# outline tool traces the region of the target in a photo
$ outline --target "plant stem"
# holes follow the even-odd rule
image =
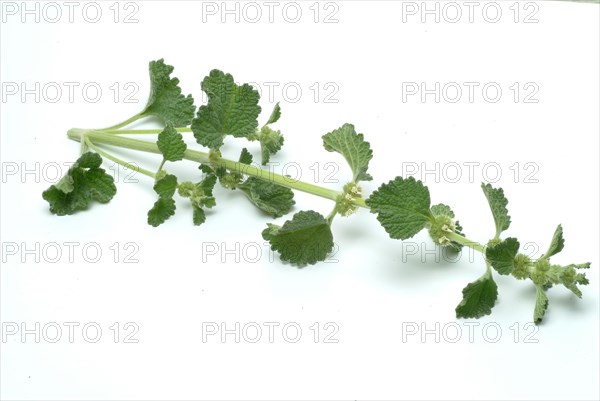
[[[103,129],[104,130],[115,130],[122,127],[126,126],[145,116],[141,113],[136,115],[135,115],[128,119],[120,123]]]
[[[264,169],[222,158],[210,158],[210,153],[188,149],[184,152],[184,159],[206,164],[216,167],[222,167],[228,170],[271,182],[281,186],[311,194],[335,201],[342,193],[334,190],[322,187],[309,183],[296,180]],[[103,156],[130,169],[154,178],[156,177],[155,173],[149,171],[133,165],[115,157],[98,148],[95,144],[101,144],[152,153],[161,154],[156,144],[152,142],[115,135],[104,130],[87,130],[74,128],[67,132],[69,139],[86,142],[87,146]],[[446,235],[451,240],[485,254],[486,247],[459,234],[451,232]],[[121,130],[120,133],[154,133],[162,130]],[[351,201],[354,205],[368,209],[362,197]],[[331,223],[337,212],[335,207],[327,219]]]
[[[475,241],[473,241],[459,234],[452,232],[451,233],[447,233],[446,236],[451,240],[468,247],[480,252],[485,255],[485,251],[486,247],[483,245]]]
[[[154,134],[158,134],[164,130],[162,129],[117,129],[109,128],[111,129],[94,130],[96,131],[109,134],[118,135],[135,135]],[[188,133],[192,132],[191,128],[185,127],[178,127],[174,129],[181,133]]]
[[[139,172],[152,178],[156,177],[154,173],[124,161],[104,151],[96,146],[91,142],[86,135],[84,142],[88,147],[104,157],[117,163],[133,171]]]
[[[222,158],[214,159],[211,160],[208,153],[189,149],[184,153],[184,159],[212,165],[218,167],[222,167],[228,170],[272,182],[278,185],[308,193],[335,201],[341,194],[340,192],[309,183],[296,180],[264,169]],[[124,137],[93,130],[87,131],[80,129],[70,129],[67,134],[69,138],[77,141],[81,141],[83,136],[88,144],[102,144],[157,154],[161,153],[156,144],[152,142]],[[352,202],[357,206],[367,208],[363,199],[356,199]],[[127,163],[120,160],[118,162],[112,155],[106,157],[118,163]],[[132,168],[143,173],[142,169],[133,166]],[[149,173],[154,177],[154,174],[144,170]],[[94,146],[94,150],[98,149]]]

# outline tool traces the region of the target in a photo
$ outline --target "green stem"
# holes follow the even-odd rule
[[[336,204],[331,212],[327,217],[326,219],[328,222],[329,226],[331,226],[334,219],[337,214],[337,204]]]
[[[109,134],[118,135],[137,135],[154,134],[158,134],[164,130],[162,129],[111,129],[94,130],[96,131]],[[192,132],[191,128],[187,127],[178,127],[174,129],[181,133],[187,133]]]
[[[85,135],[84,141],[86,145],[97,153],[103,156],[108,159],[113,161],[133,171],[139,172],[152,178],[154,178],[157,176],[155,174],[149,171],[124,161],[104,151],[93,144],[89,138]]]
[[[161,171],[163,168],[167,160],[163,158],[163,159],[158,169],[158,171]]]
[[[128,119],[118,124],[102,129],[103,130],[115,130],[122,127],[126,126],[134,122],[143,117],[146,117],[141,113],[136,115],[135,115]]]
[[[447,237],[451,240],[463,245],[480,252],[485,255],[485,251],[486,247],[483,245],[475,241],[473,241],[459,234],[452,232],[446,234]]]
[[[195,162],[208,164],[246,175],[269,181],[281,186],[308,193],[335,201],[342,194],[337,191],[319,186],[309,183],[296,180],[270,171],[223,158],[213,159],[211,160],[208,153],[189,149],[184,153],[184,159],[190,160]],[[88,131],[80,129],[70,129],[67,134],[69,138],[80,142],[83,135],[87,143],[102,144],[157,154],[161,153],[156,144],[152,142],[118,136],[94,130]],[[356,199],[352,202],[357,206],[367,208],[363,199]],[[123,162],[114,160],[111,155],[110,159],[117,162]],[[133,168],[137,171],[140,168]],[[154,177],[153,172],[151,176]]]

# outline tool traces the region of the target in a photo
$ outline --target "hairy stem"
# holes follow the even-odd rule
[[[447,233],[446,236],[451,240],[463,245],[480,252],[485,255],[485,251],[486,247],[483,245],[475,241],[473,241],[459,234],[452,232],[451,233]]]
[[[141,113],[136,115],[135,115],[128,119],[120,123],[103,129],[104,130],[115,130],[122,127],[126,126],[145,116]]]
[[[209,157],[209,153],[188,149],[184,155],[184,159],[207,164],[218,167],[223,167],[228,170],[254,177],[263,180],[269,181],[281,186],[308,193],[335,201],[342,194],[340,192],[309,183],[296,180],[289,177],[278,174],[268,170],[222,158],[212,159]],[[69,138],[77,141],[81,141],[83,136],[88,144],[101,144],[158,154],[160,154],[160,151],[155,143],[131,138],[124,137],[93,130],[88,131],[80,129],[70,129],[67,134]],[[352,202],[357,206],[367,208],[363,199],[356,199]],[[112,160],[118,162],[112,158],[107,156]]]
[[[131,164],[108,153],[99,148],[92,143],[87,136],[84,139],[84,143],[91,149],[102,156],[119,164],[133,171],[139,172],[152,178],[154,178],[157,176],[155,174],[149,171],[139,167]]]
[[[135,135],[154,134],[158,134],[165,129],[117,129],[111,128],[109,129],[96,130],[104,133],[116,135]],[[192,132],[191,128],[185,127],[178,127],[174,129],[180,133],[188,133]]]

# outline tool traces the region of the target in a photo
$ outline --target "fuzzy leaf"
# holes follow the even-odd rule
[[[157,145],[165,160],[174,162],[183,159],[187,146],[183,140],[182,135],[174,129],[172,125],[168,124],[158,136]]]
[[[493,246],[488,246],[486,249],[486,258],[488,261],[497,272],[503,275],[508,275],[514,270],[515,258],[518,252],[520,245],[516,238],[508,238]]]
[[[380,186],[365,202],[370,208],[372,213],[376,213],[379,221],[391,238],[396,239],[408,239],[415,235],[424,228],[432,218],[430,210],[430,196],[428,188],[423,185],[421,181],[417,181],[412,177],[405,179],[401,177],[397,177],[396,179]]]
[[[315,264],[316,262],[325,260],[327,256],[333,248],[333,237],[327,220],[319,213],[312,211],[302,211],[295,214],[291,220],[286,221],[281,228],[273,225],[268,225],[268,228],[263,231],[263,238],[271,243],[271,249],[280,253],[281,260],[290,262],[297,265]]]
[[[486,272],[485,274],[475,281],[468,284],[463,290],[463,299],[456,308],[456,314],[457,318],[479,318],[483,316],[491,314],[492,309],[498,297],[497,286],[490,273]]]
[[[180,87],[178,78],[169,78],[175,68],[164,63],[164,59],[159,60],[150,62],[149,68],[150,72],[151,90],[147,105],[141,114],[146,116],[153,115],[159,117],[165,124],[169,123],[177,127],[184,127],[189,125],[194,117],[195,109],[193,98],[189,94],[187,97],[183,95]]]
[[[235,83],[233,77],[218,70],[214,70],[202,81],[201,88],[208,96],[208,104],[200,107],[197,116],[192,122],[191,128],[198,143],[204,146],[214,149],[220,148],[226,135],[231,135],[235,137],[248,137],[254,134],[258,124],[257,119],[261,109],[258,103],[260,94],[251,86],[247,84],[239,86]]]
[[[373,154],[369,143],[364,140],[363,134],[357,134],[353,125],[349,124],[344,124],[343,126],[327,134],[322,137],[324,146],[327,151],[340,153],[346,160],[350,166],[353,173],[353,182],[364,181],[369,181],[373,178],[367,173],[369,162],[372,158]]]

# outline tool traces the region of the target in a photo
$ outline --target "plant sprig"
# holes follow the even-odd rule
[[[465,246],[483,254],[485,262],[485,272],[463,289],[463,299],[456,308],[457,318],[478,318],[490,314],[499,296],[493,273],[512,276],[520,280],[529,279],[535,287],[536,295],[533,322],[540,323],[548,307],[547,290],[555,285],[562,285],[579,297],[583,295],[578,286],[589,284],[582,270],[590,267],[589,263],[562,265],[551,264],[550,259],[564,248],[563,230],[561,224],[557,227],[546,253],[537,260],[519,252],[520,242],[514,237],[500,238],[512,223],[507,208],[508,202],[502,189],[481,184],[495,222],[494,235],[484,244],[466,238],[452,209],[443,203],[432,205],[429,190],[420,180],[398,177],[382,185],[365,200],[360,182],[373,180],[367,169],[374,154],[369,144],[352,124],[346,124],[322,136],[324,150],[341,154],[347,160],[353,179],[337,190],[291,179],[251,164],[252,156],[245,147],[236,160],[224,158],[219,150],[228,136],[260,143],[261,164],[265,165],[281,148],[284,142],[281,132],[270,127],[281,117],[281,108],[277,103],[265,124],[259,128],[258,118],[261,112],[258,92],[249,84],[237,85],[231,75],[214,69],[202,82],[201,87],[208,97],[208,102],[196,110],[191,95],[183,96],[178,78],[170,78],[174,69],[162,60],[150,62],[150,97],[143,111],[121,123],[102,129],[70,129],[67,137],[82,142],[82,154],[61,181],[44,191],[43,197],[50,205],[50,212],[57,215],[69,215],[88,208],[90,202],[108,203],[117,191],[113,178],[100,168],[102,156],[154,179],[154,189],[157,199],[148,212],[148,224],[157,227],[174,215],[176,208],[175,194],[191,202],[193,224],[200,225],[206,221],[205,209],[217,206],[213,190],[218,181],[223,188],[241,191],[250,202],[269,216],[276,218],[289,214],[295,204],[293,189],[332,200],[334,207],[326,216],[314,210],[299,211],[281,225],[268,224],[261,234],[279,254],[282,261],[301,266],[325,260],[334,247],[332,226],[335,215],[348,217],[362,207],[371,211],[392,239],[406,240],[426,229],[436,246],[451,248],[458,252]],[[134,166],[108,153],[103,146],[124,148],[162,155],[162,160],[154,172]],[[168,171],[169,163],[187,160],[198,163],[198,181],[181,181]],[[135,121],[150,116],[157,117],[163,124],[163,128],[133,130],[123,128]],[[190,132],[207,151],[189,150],[181,134]],[[137,134],[157,134],[157,140],[152,142],[124,136]]]

